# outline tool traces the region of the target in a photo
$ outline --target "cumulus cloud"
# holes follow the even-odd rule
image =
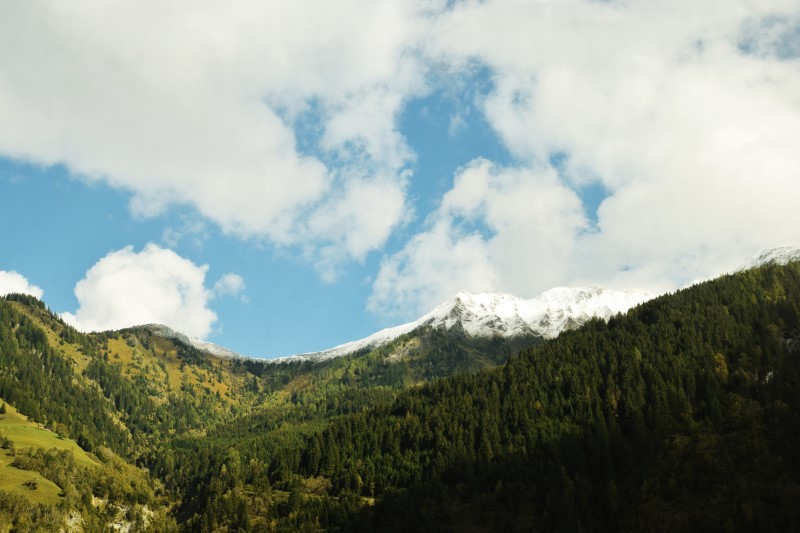
[[[220,3],[181,1],[157,5],[128,0],[107,5],[80,0],[66,3],[18,2],[4,8],[0,23],[0,154],[43,164],[64,164],[74,174],[131,191],[133,213],[151,217],[176,204],[189,204],[228,234],[300,250],[328,281],[336,278],[343,264],[381,248],[415,213],[407,194],[414,156],[397,123],[409,101],[486,71],[492,88],[477,98],[479,109],[513,157],[503,168],[479,160],[457,174],[452,190],[418,233],[382,261],[369,305],[373,309],[416,309],[449,289],[533,291],[551,284],[593,283],[657,291],[730,269],[756,249],[797,242],[800,155],[800,8],[795,0],[666,0],[523,2],[512,0],[453,2],[442,0],[240,1],[235,8]],[[591,227],[575,193],[589,184],[608,192]],[[184,235],[176,228],[165,232],[163,242],[176,244]],[[456,98],[472,99],[475,90],[452,91]],[[455,114],[450,129],[457,134],[463,126]]]
[[[324,280],[332,281],[338,276],[337,267],[341,264],[343,257],[348,256],[363,260],[373,243],[386,238],[395,224],[400,223],[405,220],[405,209],[404,190],[391,178],[379,178],[370,180],[360,179],[350,180],[346,187],[336,195],[331,197],[327,205],[310,216],[307,222],[308,231],[325,237],[329,244],[321,249],[317,266]]]
[[[225,296],[235,296],[241,293],[246,288],[246,284],[244,280],[240,275],[233,273],[226,273],[214,284],[213,291],[214,296],[218,297]]]
[[[40,299],[43,297],[44,291],[39,287],[30,283],[25,277],[15,271],[0,271],[0,296],[4,296],[11,293],[28,294]]]
[[[205,277],[208,269],[208,265],[197,265],[172,251],[150,243],[137,253],[131,246],[109,253],[88,270],[85,277],[74,287],[79,306],[75,313],[61,313],[62,318],[78,329],[84,331],[100,331],[153,323],[161,323],[192,336],[203,338],[210,333],[217,316],[207,305],[213,293],[205,287]],[[226,275],[221,286],[229,291],[238,287],[235,275]]]
[[[323,269],[330,270],[329,261],[363,257],[364,250],[379,248],[399,221],[401,209],[384,210],[378,219],[349,216],[347,228],[363,235],[355,245],[343,231],[303,222],[310,216],[342,209],[331,202],[378,175],[382,186],[390,188],[393,202],[405,202],[406,167],[413,158],[394,122],[406,99],[424,90],[424,76],[419,61],[418,41],[432,21],[425,17],[439,2],[397,2],[390,0],[344,0],[334,3],[305,0],[289,2],[239,1],[235,8],[212,2],[174,2],[167,5],[126,1],[104,6],[81,0],[67,6],[56,3],[18,3],[4,8],[0,23],[0,112],[4,125],[0,134],[0,153],[45,164],[65,164],[73,174],[132,191],[131,208],[136,215],[153,217],[174,204],[189,204],[230,234],[314,250],[325,249]],[[302,146],[298,135],[306,128],[315,131],[318,138]]]
[[[448,202],[480,207],[491,236],[470,236],[479,248],[507,239],[509,244],[483,253],[482,268],[491,271],[480,290],[545,288],[538,280],[561,284],[593,283],[654,291],[673,289],[689,281],[728,271],[757,249],[796,243],[800,212],[795,205],[800,197],[800,54],[797,49],[800,8],[793,0],[733,1],[527,2],[497,0],[490,2],[463,2],[438,19],[429,52],[454,64],[483,65],[491,72],[493,87],[481,103],[484,114],[522,169],[546,168],[554,156],[561,160],[558,176],[548,183],[578,191],[592,183],[607,192],[591,229],[573,223],[552,236],[527,230],[529,211],[500,209],[509,219],[505,226],[492,221],[488,211],[499,199],[482,199],[494,189],[479,178],[466,190],[460,174],[437,216],[447,220]],[[464,229],[447,222],[443,234],[437,225],[414,237],[404,249],[385,261],[375,284],[373,308],[392,299],[388,279],[397,287],[421,287],[432,265],[440,264],[424,243],[438,235],[449,235],[438,255],[464,241]],[[435,279],[445,279],[448,291],[463,270],[435,271]],[[544,218],[565,216],[562,210],[530,206]],[[525,178],[534,195],[538,171]],[[525,260],[516,271],[506,266],[516,258]],[[538,222],[543,229],[557,224],[556,219]],[[469,288],[473,276],[464,273],[462,285]],[[511,243],[530,251],[525,257]]]
[[[708,2],[679,4],[664,2],[530,4],[520,10],[517,3],[499,2],[461,7],[448,22],[446,44],[459,53],[479,57],[495,69],[496,89],[486,102],[487,117],[520,158],[542,161],[557,152],[567,154],[568,164],[563,179],[574,182],[600,181],[610,194],[599,210],[598,232],[585,241],[615,259],[610,269],[629,267],[634,259],[643,264],[670,262],[688,253],[701,257],[715,254],[742,257],[754,247],[784,243],[790,238],[799,216],[791,201],[800,194],[800,153],[795,148],[800,140],[800,75],[796,60],[777,58],[762,52],[756,57],[743,46],[752,23],[799,12],[797,4],[780,0],[769,2]],[[464,38],[476,23],[503,29],[505,40],[491,41],[494,31],[475,32],[476,39]],[[762,51],[777,39],[764,39],[757,48]],[[675,272],[675,278],[697,273]],[[513,49],[524,48],[532,53],[520,54]]]
[[[427,230],[415,235],[403,250],[383,260],[368,306],[371,310],[389,316],[407,317],[428,309],[462,289],[475,292],[500,291],[532,296],[551,287],[561,279],[561,271],[566,269],[578,234],[587,226],[580,200],[574,192],[559,182],[553,168],[502,168],[479,158],[458,172],[452,189],[445,195],[439,208],[430,218]]]

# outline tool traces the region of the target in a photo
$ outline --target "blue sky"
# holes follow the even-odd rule
[[[86,0],[71,3],[69,11],[35,1],[9,7],[0,21],[0,223],[4,229],[0,260],[0,290],[34,293],[78,328],[91,331],[157,321],[245,354],[270,357],[324,349],[416,317],[460,290],[511,293],[530,298],[556,285],[594,285],[661,292],[728,271],[757,249],[796,243],[800,126],[800,7],[789,1],[744,2],[583,2],[544,3],[344,0],[333,5],[244,1],[235,8],[176,2],[153,7],[125,1],[111,9]]]
[[[137,252],[150,242],[169,248],[198,265],[208,264],[207,285],[212,285],[220,276],[232,271],[243,277],[247,287],[241,294],[214,299],[212,307],[219,317],[208,339],[243,353],[269,357],[324,349],[339,343],[363,337],[394,323],[366,310],[365,303],[370,293],[369,281],[379,268],[381,253],[373,252],[362,262],[351,263],[334,282],[323,281],[310,263],[297,256],[295,251],[225,235],[191,206],[179,206],[153,218],[132,216],[129,209],[130,193],[101,183],[90,183],[73,175],[62,165],[47,167],[4,157],[0,162],[0,170],[3,204],[0,215],[3,226],[24,229],[8,233],[1,269],[20,271],[45,292],[45,301],[55,312],[74,311],[78,306],[73,287],[98,260],[110,252],[132,245]],[[427,215],[436,209],[439,199],[451,186],[454,171],[479,156],[499,161],[511,160],[500,141],[470,102],[457,102],[439,90],[408,103],[397,123],[415,153],[414,176],[407,193],[415,200],[416,216],[384,248],[402,247],[402,239],[419,231]],[[485,72],[470,80],[476,90],[489,91],[490,81]],[[467,115],[459,129],[451,129],[452,117],[459,113]],[[168,238],[172,230],[188,234],[174,243]],[[314,145],[313,135],[298,138],[298,143]]]

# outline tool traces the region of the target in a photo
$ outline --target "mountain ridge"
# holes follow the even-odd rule
[[[660,296],[608,321],[594,320],[549,342],[525,337],[469,338],[469,327],[497,327],[493,321],[469,323],[471,308],[505,320],[523,313],[516,300],[462,293],[440,309],[429,325],[367,353],[277,366],[262,360],[218,358],[142,327],[84,335],[62,321],[36,297],[17,295],[0,299],[0,398],[14,409],[92,454],[110,459],[94,482],[74,467],[68,454],[25,449],[9,416],[4,437],[18,446],[14,487],[21,499],[0,501],[0,524],[31,515],[35,498],[63,490],[65,501],[34,521],[41,529],[56,530],[80,515],[87,531],[101,530],[122,507],[133,511],[132,523],[157,511],[152,531],[343,530],[374,531],[425,530],[432,519],[440,529],[479,531],[604,529],[643,531],[709,529],[736,518],[742,529],[792,530],[798,519],[789,502],[798,489],[798,456],[791,436],[798,434],[798,373],[800,265],[770,264]],[[573,289],[549,294],[554,310],[576,300]],[[548,326],[571,325],[567,312],[548,317]],[[139,476],[136,488],[130,485],[129,472]],[[577,300],[597,303],[590,292]],[[676,519],[663,523],[665,509]]]
[[[767,264],[772,264],[785,265],[790,262],[800,260],[800,246],[783,246],[757,252],[750,256],[736,271],[739,272]]]
[[[473,337],[506,337],[529,335],[540,336],[547,339],[553,338],[565,330],[580,326],[591,318],[599,318],[606,320],[652,298],[650,294],[640,291],[615,291],[598,287],[582,288],[556,287],[545,292],[535,298],[525,299],[504,293],[472,293],[461,291],[415,321],[382,330],[362,339],[345,343],[323,351],[304,353],[271,360],[277,362],[304,360],[322,360],[347,355],[363,349],[374,349],[386,344],[400,336],[425,326],[446,330],[461,329],[464,334]]]
[[[164,324],[152,323],[134,327],[147,329],[152,333],[166,338],[172,340],[177,340],[206,353],[220,357],[227,358],[254,358],[243,355],[213,343],[187,335]],[[129,330],[134,328],[125,328]]]
[[[471,337],[505,337],[529,335],[552,339],[563,331],[576,328],[592,318],[600,318],[606,321],[617,313],[622,313],[656,296],[646,292],[636,290],[620,291],[598,287],[555,287],[531,299],[525,299],[506,293],[473,293],[461,291],[414,321],[382,329],[363,338],[346,342],[324,350],[300,353],[268,359],[241,354],[216,344],[192,337],[163,324],[149,324],[141,326],[157,334],[180,341],[206,353],[224,358],[244,358],[277,363],[300,361],[320,361],[352,354],[359,351],[379,348],[406,334],[425,326],[449,331],[458,330]],[[773,263],[784,265],[789,262],[800,259],[800,246],[784,246],[753,253],[735,272]]]
[[[469,337],[487,337],[539,336],[548,339],[555,338],[561,331],[578,327],[592,318],[608,319],[654,297],[644,291],[616,291],[599,287],[578,288],[574,287],[555,287],[534,298],[526,299],[505,293],[472,293],[461,291],[415,321],[383,329],[361,339],[347,342],[324,350],[266,359],[240,354],[224,347],[190,336],[163,324],[154,323],[137,326],[169,339],[176,340],[212,355],[227,358],[243,358],[276,363],[309,360],[320,361],[352,354],[362,350],[379,348],[406,334],[422,327],[462,332]]]

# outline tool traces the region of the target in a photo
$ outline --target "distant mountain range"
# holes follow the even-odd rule
[[[532,299],[525,299],[502,293],[484,293],[474,294],[462,291],[415,321],[381,330],[362,339],[349,342],[322,351],[298,354],[270,360],[276,362],[307,360],[319,361],[374,349],[388,344],[399,337],[424,327],[477,338],[531,336],[549,339],[557,337],[563,331],[576,328],[593,318],[606,320],[619,313],[623,313],[655,296],[642,291],[618,291],[597,287],[582,288],[556,287]],[[223,347],[188,336],[159,323],[144,326],[159,335],[186,343],[204,352],[221,357],[246,357]],[[800,247],[781,247],[754,254],[744,262],[739,271],[770,263],[783,264],[800,259]]]
[[[639,291],[617,291],[601,288],[574,288],[560,287],[549,290],[534,299],[524,299],[502,293],[488,293],[472,294],[464,290],[415,321],[382,330],[362,339],[346,343],[323,351],[300,354],[273,359],[273,363],[302,360],[323,360],[383,346],[406,334],[423,327],[474,337],[488,338],[497,337],[535,336],[547,339],[553,338],[565,330],[576,328],[593,318],[608,319],[652,298],[650,294]],[[178,340],[209,354],[221,357],[247,357],[218,345],[189,336],[162,324],[151,324],[142,326],[155,334],[169,339]]]
[[[0,526],[0,530],[85,531],[137,528],[152,531],[454,531],[607,530],[630,531],[705,530],[796,530],[800,512],[790,504],[800,485],[800,460],[794,436],[800,433],[800,309],[800,250],[787,248],[754,255],[748,265],[765,267],[730,274],[636,305],[648,294],[559,287],[528,301],[504,294],[459,294],[416,321],[328,351],[283,359],[285,364],[243,357],[158,324],[89,334],[74,330],[32,295],[13,294],[0,298],[0,449]],[[560,334],[597,316],[577,331]]]
[[[363,339],[343,344],[321,352],[309,353],[278,359],[284,361],[297,358],[322,360],[350,354],[365,349],[373,349],[386,344],[401,336],[423,327],[447,331],[472,337],[495,337],[536,336],[553,339],[562,331],[577,327],[594,317],[606,319],[652,298],[649,294],[638,291],[616,291],[600,288],[567,288],[561,287],[552,289],[533,299],[524,299],[501,293],[489,293],[473,294],[463,291],[413,322],[382,330]]]

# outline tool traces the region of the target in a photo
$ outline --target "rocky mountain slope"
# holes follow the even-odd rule
[[[524,299],[501,293],[489,293],[473,294],[463,291],[414,322],[382,330],[363,339],[347,343],[321,352],[302,354],[278,360],[285,361],[297,358],[319,360],[342,356],[366,349],[373,349],[387,344],[401,336],[423,327],[448,331],[472,337],[497,337],[534,336],[548,339],[556,337],[560,332],[577,327],[593,318],[608,319],[652,298],[649,294],[639,291],[616,291],[600,288],[574,288],[558,287],[550,290],[533,299]]]

